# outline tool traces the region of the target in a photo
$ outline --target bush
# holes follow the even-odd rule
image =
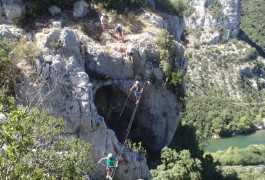
[[[141,155],[146,156],[147,154],[147,152],[145,148],[143,147],[141,142],[137,143],[134,143],[129,139],[125,141],[125,146],[130,149],[134,152]]]
[[[2,95],[0,95],[0,111],[5,111],[8,118],[6,121],[0,121],[0,170],[0,177],[3,179],[81,179],[87,174],[92,171],[92,163],[89,157],[89,144],[73,137],[67,137],[65,121],[59,118],[49,115],[43,110],[32,109],[28,112],[23,108],[19,108],[14,105],[14,100],[6,98]]]
[[[127,12],[129,8],[139,8],[145,5],[144,0],[102,0],[100,1],[103,5],[103,6],[109,9],[114,9],[119,11],[123,13],[125,12],[125,13]]]
[[[157,7],[161,10],[174,15],[179,15],[177,16],[183,17],[185,13],[185,15],[189,15],[193,12],[190,6],[189,5],[190,0],[158,0],[157,3]],[[188,12],[185,12],[186,11]]]
[[[222,6],[222,4],[218,1],[220,0],[212,0],[212,1],[209,7],[208,8],[214,18],[219,18],[223,15]]]
[[[178,153],[178,152],[167,147],[166,147],[162,149],[161,156],[161,160],[162,164],[157,167],[157,169],[151,170],[152,175],[154,180],[162,180],[160,179],[167,180],[176,179],[181,180],[192,179],[197,180],[201,179],[201,170],[202,172],[201,164],[200,160],[196,158],[194,160],[191,156],[190,152],[187,150],[183,150]]]
[[[240,148],[231,148],[231,147],[226,150],[218,151],[214,153],[210,153],[213,157],[215,162],[219,162],[222,165],[227,165],[231,166],[238,165],[245,165],[243,166],[251,165],[255,165],[264,164],[265,162],[265,146],[263,145],[251,145],[246,148],[238,149]]]
[[[14,41],[6,39],[1,39],[0,42],[0,85],[1,89],[0,90],[10,90],[10,84],[12,80],[12,65],[9,59],[9,54],[15,46],[16,44]]]
[[[27,0],[29,10],[28,10],[31,17],[35,17],[35,18],[40,16],[47,12],[47,8],[48,9],[50,5],[56,5],[63,9],[67,9],[72,8],[73,4],[77,1],[75,0]],[[88,3],[92,1],[90,0],[84,0]]]
[[[31,64],[33,64],[36,57],[37,57],[41,54],[41,50],[37,47],[36,46],[36,45],[31,42],[27,41],[26,39],[22,38],[19,42],[17,46],[13,49],[13,51],[15,54],[15,58],[18,60],[25,60]]]
[[[174,71],[173,73],[172,71],[171,77],[170,84],[174,86],[181,85],[182,84],[184,75],[183,72],[179,71]]]

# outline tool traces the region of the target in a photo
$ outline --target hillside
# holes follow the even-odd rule
[[[202,30],[191,31],[188,46],[185,53],[185,57],[189,60],[189,68],[186,79],[187,85],[187,99],[186,110],[182,118],[188,123],[195,126],[198,130],[198,135],[202,138],[211,137],[212,135],[229,136],[237,134],[248,133],[254,131],[257,126],[264,126],[263,118],[264,114],[264,74],[265,61],[262,52],[252,43],[260,44],[260,40],[265,39],[261,36],[258,41],[257,39],[262,31],[255,28],[249,22],[259,23],[256,20],[264,17],[259,13],[260,18],[256,18],[257,7],[260,1],[249,3],[242,0],[242,11],[240,25],[237,25],[239,39],[236,37],[227,39],[223,37],[217,42],[207,42],[201,41],[205,31],[208,32],[209,28]],[[242,31],[246,31],[253,43],[245,38],[242,39]],[[223,11],[226,11],[223,5]],[[216,19],[222,19],[221,17]]]

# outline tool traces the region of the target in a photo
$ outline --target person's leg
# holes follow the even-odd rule
[[[107,180],[110,176],[109,175],[109,168],[106,168],[107,173],[106,178]]]
[[[108,175],[110,180],[112,179],[112,175],[113,169],[112,167],[110,168],[109,169],[109,174]]]

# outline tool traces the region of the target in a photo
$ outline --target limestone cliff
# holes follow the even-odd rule
[[[239,31],[240,15],[240,0],[190,0],[190,6],[191,12],[185,19],[185,24],[188,29],[196,29],[202,32],[198,40],[201,42],[217,43],[221,39],[227,39],[231,38],[236,37]]]
[[[24,37],[33,42],[43,51],[42,55],[35,60],[33,69],[23,60],[17,65],[21,72],[16,88],[16,94],[20,102],[25,105],[33,105],[46,108],[56,116],[61,116],[67,121],[69,133],[87,141],[92,145],[92,158],[97,160],[111,151],[117,154],[121,151],[126,129],[131,115],[131,111],[135,106],[134,96],[129,91],[135,80],[139,80],[144,90],[135,118],[130,137],[146,142],[153,151],[158,150],[170,143],[178,125],[182,104],[179,100],[178,95],[165,87],[148,81],[151,75],[161,82],[164,75],[159,67],[159,55],[154,44],[155,37],[159,28],[166,28],[171,31],[175,38],[179,40],[183,30],[183,21],[175,16],[160,15],[150,12],[145,12],[137,17],[148,27],[136,34],[130,33],[126,35],[126,43],[120,43],[113,36],[114,29],[110,28],[107,32],[102,32],[100,41],[96,40],[88,31],[92,24],[96,30],[101,29],[99,22],[95,20],[84,20],[79,24],[75,24],[68,19],[63,19],[62,15],[59,21],[52,19],[37,24],[34,31],[20,29],[9,25],[0,25],[0,37],[16,39]],[[150,175],[145,158],[125,148],[117,171],[116,176],[122,179],[135,179],[139,178],[150,179]],[[115,119],[108,119],[105,110],[111,106],[120,112],[127,96],[129,97],[126,107],[126,116],[118,126],[114,129]],[[18,6],[23,8],[14,15],[8,15],[7,11],[1,17],[2,22],[8,23],[19,17],[23,17],[25,4],[19,5],[22,1],[3,2],[5,8],[8,4],[12,7]],[[183,46],[176,41],[175,45],[180,53],[176,65],[183,72],[187,64],[184,58]],[[135,60],[131,62],[126,56],[126,50],[129,45],[134,45]],[[96,178],[101,178],[105,168],[97,168]]]

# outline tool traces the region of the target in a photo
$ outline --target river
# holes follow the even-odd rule
[[[207,147],[205,147],[205,151],[211,152],[215,152],[219,150],[223,150],[228,148],[229,147],[236,147],[243,148],[248,146],[252,144],[265,144],[265,130],[258,130],[260,131],[256,131],[256,133],[249,135],[238,135],[233,137],[225,138],[214,139],[210,139],[207,144]]]

